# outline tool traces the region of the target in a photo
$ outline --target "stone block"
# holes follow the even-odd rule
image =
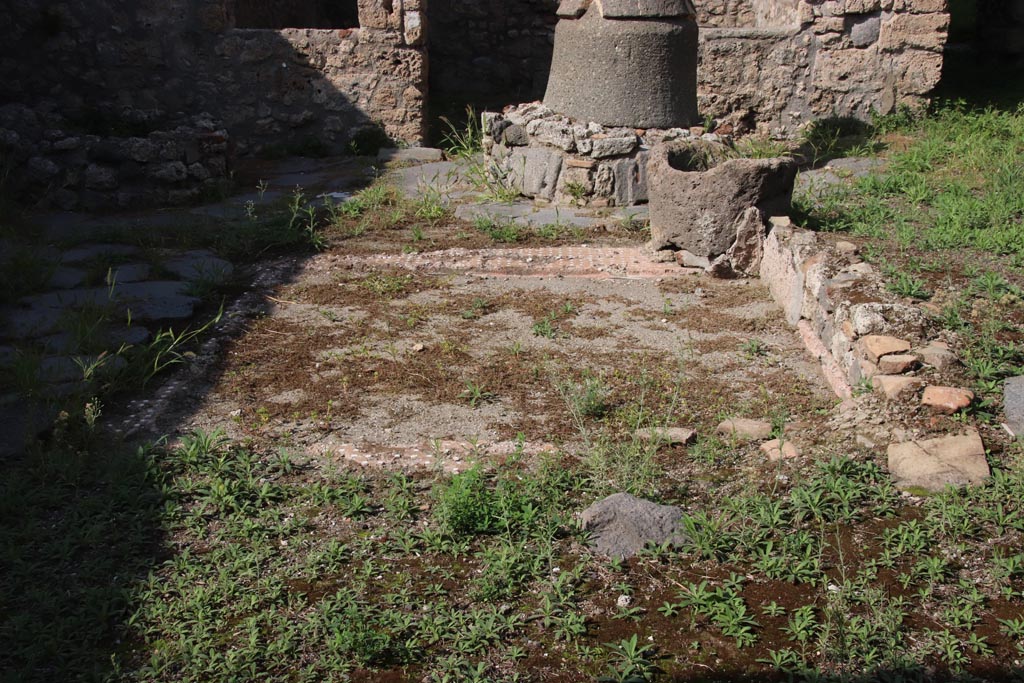
[[[947,12],[948,4],[947,0],[894,0],[891,9],[896,12],[905,13],[920,14]]]
[[[985,455],[985,448],[978,432],[972,429],[964,435],[892,444],[888,447],[888,466],[897,486],[904,488],[918,488],[936,492],[948,486],[961,486],[981,483],[991,475]]]
[[[847,20],[851,23],[849,29],[851,41],[856,48],[864,48],[875,43],[879,37],[881,22],[881,18],[878,14],[865,17],[851,17]]]
[[[88,189],[100,191],[107,191],[116,189],[119,185],[116,170],[110,167],[96,164],[91,164],[86,168],[85,175],[85,185]]]
[[[567,119],[540,119],[530,122],[526,127],[527,134],[533,136],[537,142],[555,147],[571,152],[575,150],[575,142],[571,126]]]
[[[774,299],[782,307],[787,323],[794,327],[799,321],[803,302],[804,290],[803,273],[796,267],[794,254],[791,248],[793,229],[786,227],[775,227],[768,233],[763,249],[760,276],[767,285]]]
[[[893,354],[901,354],[911,349],[911,344],[907,341],[890,336],[884,335],[867,335],[860,339],[857,344],[859,353],[865,358],[877,364],[882,356]]]
[[[418,46],[423,43],[424,37],[423,14],[419,11],[406,11],[404,14],[404,39],[406,44],[412,46]]]
[[[849,314],[849,318],[857,336],[876,334],[884,335],[898,333],[909,333],[913,336],[920,336],[926,323],[926,316],[918,307],[901,304],[889,304],[872,302],[852,305]]]
[[[890,400],[900,400],[906,398],[915,393],[924,385],[923,381],[915,377],[887,375],[876,375],[871,379],[873,389],[878,393]]]
[[[911,48],[941,52],[944,45],[949,24],[949,16],[943,13],[921,14],[904,14],[893,14],[889,20],[882,22],[879,44],[883,51],[901,53]]]
[[[850,15],[862,15],[877,12],[881,9],[881,0],[845,0],[845,14]]]
[[[501,138],[505,145],[512,147],[517,146],[526,146],[529,142],[529,137],[524,126],[516,124],[511,124],[506,127],[503,132]]]
[[[509,175],[511,186],[519,190],[524,196],[535,198],[552,199],[555,191],[562,164],[562,155],[556,151],[539,148],[527,148],[514,151],[510,158]]]
[[[632,153],[638,145],[638,139],[635,133],[628,131],[612,131],[606,136],[601,137],[595,136],[591,138],[592,142],[590,155],[597,159],[624,155]]]
[[[943,61],[943,56],[941,52],[909,49],[901,53],[893,55],[893,71],[896,75],[897,81],[896,85],[899,91],[908,95],[929,93],[940,80]]]

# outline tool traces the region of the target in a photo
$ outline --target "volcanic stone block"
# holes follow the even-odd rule
[[[681,529],[682,510],[673,506],[661,505],[623,493],[616,493],[593,504],[581,513],[581,518],[584,528],[591,533],[591,547],[597,552],[606,556],[622,558],[632,557],[649,543],[659,545],[664,543],[681,544],[687,540]]]
[[[729,149],[719,143],[697,142],[672,142],[656,146],[650,154],[648,165],[648,185],[652,239],[651,246],[655,249],[671,247],[713,259],[729,251],[736,241],[739,224],[749,208],[756,207],[765,216],[785,214],[789,212],[797,166],[791,158],[760,159],[729,158]]]
[[[538,197],[550,200],[554,195],[562,163],[562,155],[549,149],[537,148],[526,148],[515,151],[512,156],[509,177],[512,185],[524,195],[531,198]]]
[[[616,0],[592,5],[582,11],[578,3],[567,4],[556,27],[552,64],[544,103],[554,111],[582,121],[593,121],[604,125],[649,128],[685,127],[698,121],[696,99],[698,31],[694,18],[695,12],[689,0]]]

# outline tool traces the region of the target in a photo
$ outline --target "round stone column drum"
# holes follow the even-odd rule
[[[559,8],[551,70],[544,103],[554,111],[581,121],[591,121],[608,126],[626,126],[636,128],[661,128],[684,127],[697,123],[696,76],[698,53],[698,32],[692,0],[563,0]]]

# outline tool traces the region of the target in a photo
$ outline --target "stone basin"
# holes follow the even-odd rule
[[[725,144],[698,140],[680,140],[657,145],[650,152],[647,170],[650,208],[651,246],[654,250],[667,249],[683,252],[680,258],[691,260],[684,265],[702,266],[720,274],[756,274],[768,216],[788,214],[797,170],[795,161],[788,157],[764,159],[738,158],[734,149]]]

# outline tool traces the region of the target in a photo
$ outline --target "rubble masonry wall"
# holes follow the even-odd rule
[[[359,0],[359,29],[234,29],[232,8],[223,0],[64,1],[12,0],[0,6],[0,83],[0,150],[20,191],[30,196],[46,192],[65,208],[100,208],[152,202],[181,202],[196,198],[229,174],[228,142],[233,153],[341,152],[358,131],[379,122],[391,138],[415,145],[423,140],[426,88],[425,21],[418,0]],[[222,146],[206,144],[221,138]]]

